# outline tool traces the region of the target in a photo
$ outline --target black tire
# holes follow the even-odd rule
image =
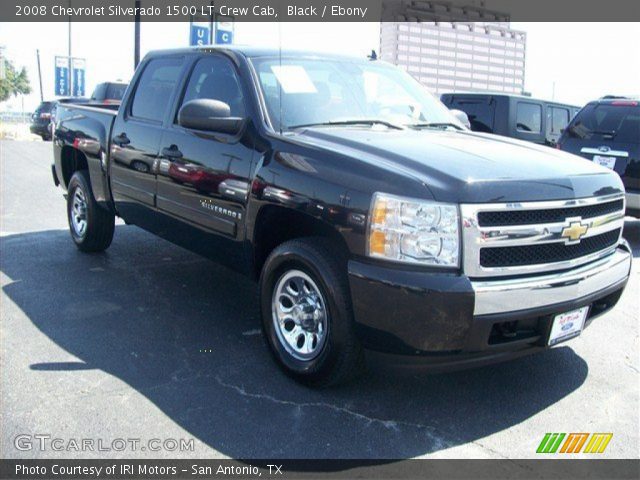
[[[307,385],[317,387],[325,387],[344,383],[354,378],[364,369],[364,359],[362,349],[356,337],[347,273],[347,262],[336,245],[324,238],[306,238],[289,241],[277,247],[269,256],[264,265],[260,278],[260,302],[263,328],[269,348],[280,367],[290,376],[296,380]],[[292,271],[301,271],[309,277],[319,289],[328,313],[326,317],[326,337],[321,348],[314,358],[307,360],[297,358],[290,352],[278,332],[272,308],[272,300],[279,281]]]
[[[113,239],[115,224],[115,218],[114,214],[99,206],[94,197],[90,185],[88,173],[85,169],[74,173],[68,185],[67,208],[67,214],[71,237],[78,248],[84,252],[102,252],[109,247]],[[84,229],[79,229],[77,217],[75,223],[73,217],[77,211],[75,207],[78,199],[76,195],[84,197]]]

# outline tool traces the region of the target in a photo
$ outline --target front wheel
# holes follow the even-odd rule
[[[68,186],[67,209],[70,230],[73,241],[80,250],[86,252],[100,252],[105,250],[110,246],[114,234],[115,222],[114,214],[100,207],[97,203],[91,190],[88,175],[84,169],[73,174]]]
[[[335,245],[323,238],[308,238],[286,242],[275,249],[264,264],[260,280],[260,299],[264,333],[271,351],[278,363],[288,375],[305,384],[320,387],[343,383],[355,377],[362,369],[363,363],[362,350],[356,337],[347,276],[346,262]]]

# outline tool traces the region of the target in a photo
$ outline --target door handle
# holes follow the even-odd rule
[[[126,133],[123,132],[113,137],[112,142],[121,147],[128,145],[131,143],[130,138],[129,140],[126,134]]]
[[[183,155],[176,145],[170,145],[172,146],[163,148],[161,152],[162,156],[172,161],[180,159],[184,156]]]

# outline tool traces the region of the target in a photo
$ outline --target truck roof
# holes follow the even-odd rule
[[[370,61],[365,57],[359,57],[348,55],[317,51],[290,49],[281,49],[273,47],[246,46],[240,45],[204,45],[199,46],[174,49],[154,50],[147,54],[148,58],[159,56],[184,53],[184,54],[191,53],[198,51],[205,53],[218,51],[223,52],[240,54],[246,57],[252,58],[261,57],[277,57],[281,55],[284,57],[315,58],[319,58],[354,61],[361,61],[365,62]]]

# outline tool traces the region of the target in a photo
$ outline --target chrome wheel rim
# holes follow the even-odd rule
[[[290,355],[299,360],[306,361],[312,360],[319,355],[326,341],[328,313],[326,309],[326,303],[318,286],[307,274],[299,270],[290,270],[283,274],[277,282],[273,291],[272,302],[272,315],[274,328],[281,345]]]
[[[76,188],[72,201],[72,206],[70,214],[72,227],[74,232],[78,237],[82,237],[85,235],[87,228],[87,204],[85,194],[80,188]]]

